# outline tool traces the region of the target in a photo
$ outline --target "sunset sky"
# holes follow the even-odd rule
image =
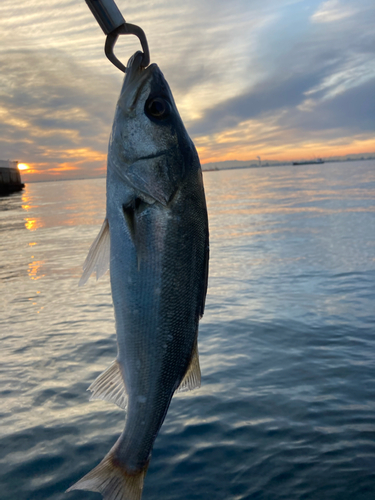
[[[117,4],[126,20],[143,28],[148,38],[152,61],[159,65],[170,85],[182,118],[197,147],[202,162],[261,158],[283,160],[375,152],[375,0],[127,0],[117,0]],[[26,181],[59,178],[93,177],[105,174],[107,146],[115,107],[123,76],[104,56],[105,37],[84,0],[0,0],[0,159],[17,160],[31,167],[21,173]],[[139,45],[135,37],[122,37],[116,47],[116,54],[125,63]]]

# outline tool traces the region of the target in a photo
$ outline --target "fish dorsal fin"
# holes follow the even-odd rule
[[[191,360],[185,375],[182,381],[176,391],[177,392],[183,392],[195,389],[200,387],[201,383],[201,374],[199,362],[199,358],[197,344],[197,340],[194,346]]]
[[[96,277],[97,281],[109,268],[110,244],[110,235],[108,219],[106,217],[99,232],[99,233],[90,247],[88,254],[83,265],[83,273],[79,282],[79,286],[83,286],[88,280],[91,274],[96,270]]]
[[[114,403],[123,409],[126,409],[127,401],[127,395],[125,386],[122,375],[120,370],[118,361],[116,359],[102,374],[97,377],[95,381],[91,384],[87,390],[91,391],[92,393],[90,400],[103,400]]]

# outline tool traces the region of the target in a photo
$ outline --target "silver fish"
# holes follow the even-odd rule
[[[80,489],[100,492],[106,500],[137,500],[141,498],[144,478],[148,467],[154,442],[164,420],[173,394],[179,390],[189,390],[200,386],[200,372],[197,346],[198,322],[204,311],[208,272],[208,221],[201,169],[197,153],[178,113],[171,91],[158,66],[154,63],[145,69],[141,67],[142,54],[138,51],[130,60],[117,106],[109,144],[107,178],[107,205],[106,218],[85,262],[81,285],[95,269],[98,277],[106,271],[109,262],[112,293],[115,314],[118,352],[116,360],[89,388],[92,392],[91,399],[102,399],[113,402],[126,410],[125,428],[120,437],[101,463],[68,490]]]

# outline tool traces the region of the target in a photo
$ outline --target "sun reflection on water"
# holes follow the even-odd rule
[[[105,179],[95,179],[88,181],[57,181],[48,183],[49,190],[45,190],[45,183],[26,184],[25,190],[22,194],[22,202],[21,207],[26,213],[24,218],[25,228],[30,231],[34,231],[41,228],[47,229],[53,227],[101,224],[105,215]],[[43,193],[42,197],[39,193]]]
[[[33,280],[38,280],[44,277],[45,276],[44,274],[40,274],[42,266],[44,263],[44,261],[34,261],[30,263],[29,264],[28,269],[27,271],[30,279]]]
[[[39,228],[43,227],[43,224],[39,218],[25,218],[25,225],[26,229],[31,230],[29,231],[34,231]]]

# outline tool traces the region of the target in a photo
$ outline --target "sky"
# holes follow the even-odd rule
[[[158,64],[170,85],[181,116],[198,150],[202,163],[230,160],[250,160],[259,156],[263,159],[283,161],[352,154],[375,152],[375,0],[126,0],[117,0],[117,4],[127,22],[141,26],[147,35],[152,61]],[[107,60],[104,54],[105,36],[83,0],[0,0],[0,159],[17,160],[30,166],[21,174],[24,181],[105,176],[107,147],[115,108],[124,75]],[[124,63],[140,47],[136,37],[120,37],[115,53]]]

